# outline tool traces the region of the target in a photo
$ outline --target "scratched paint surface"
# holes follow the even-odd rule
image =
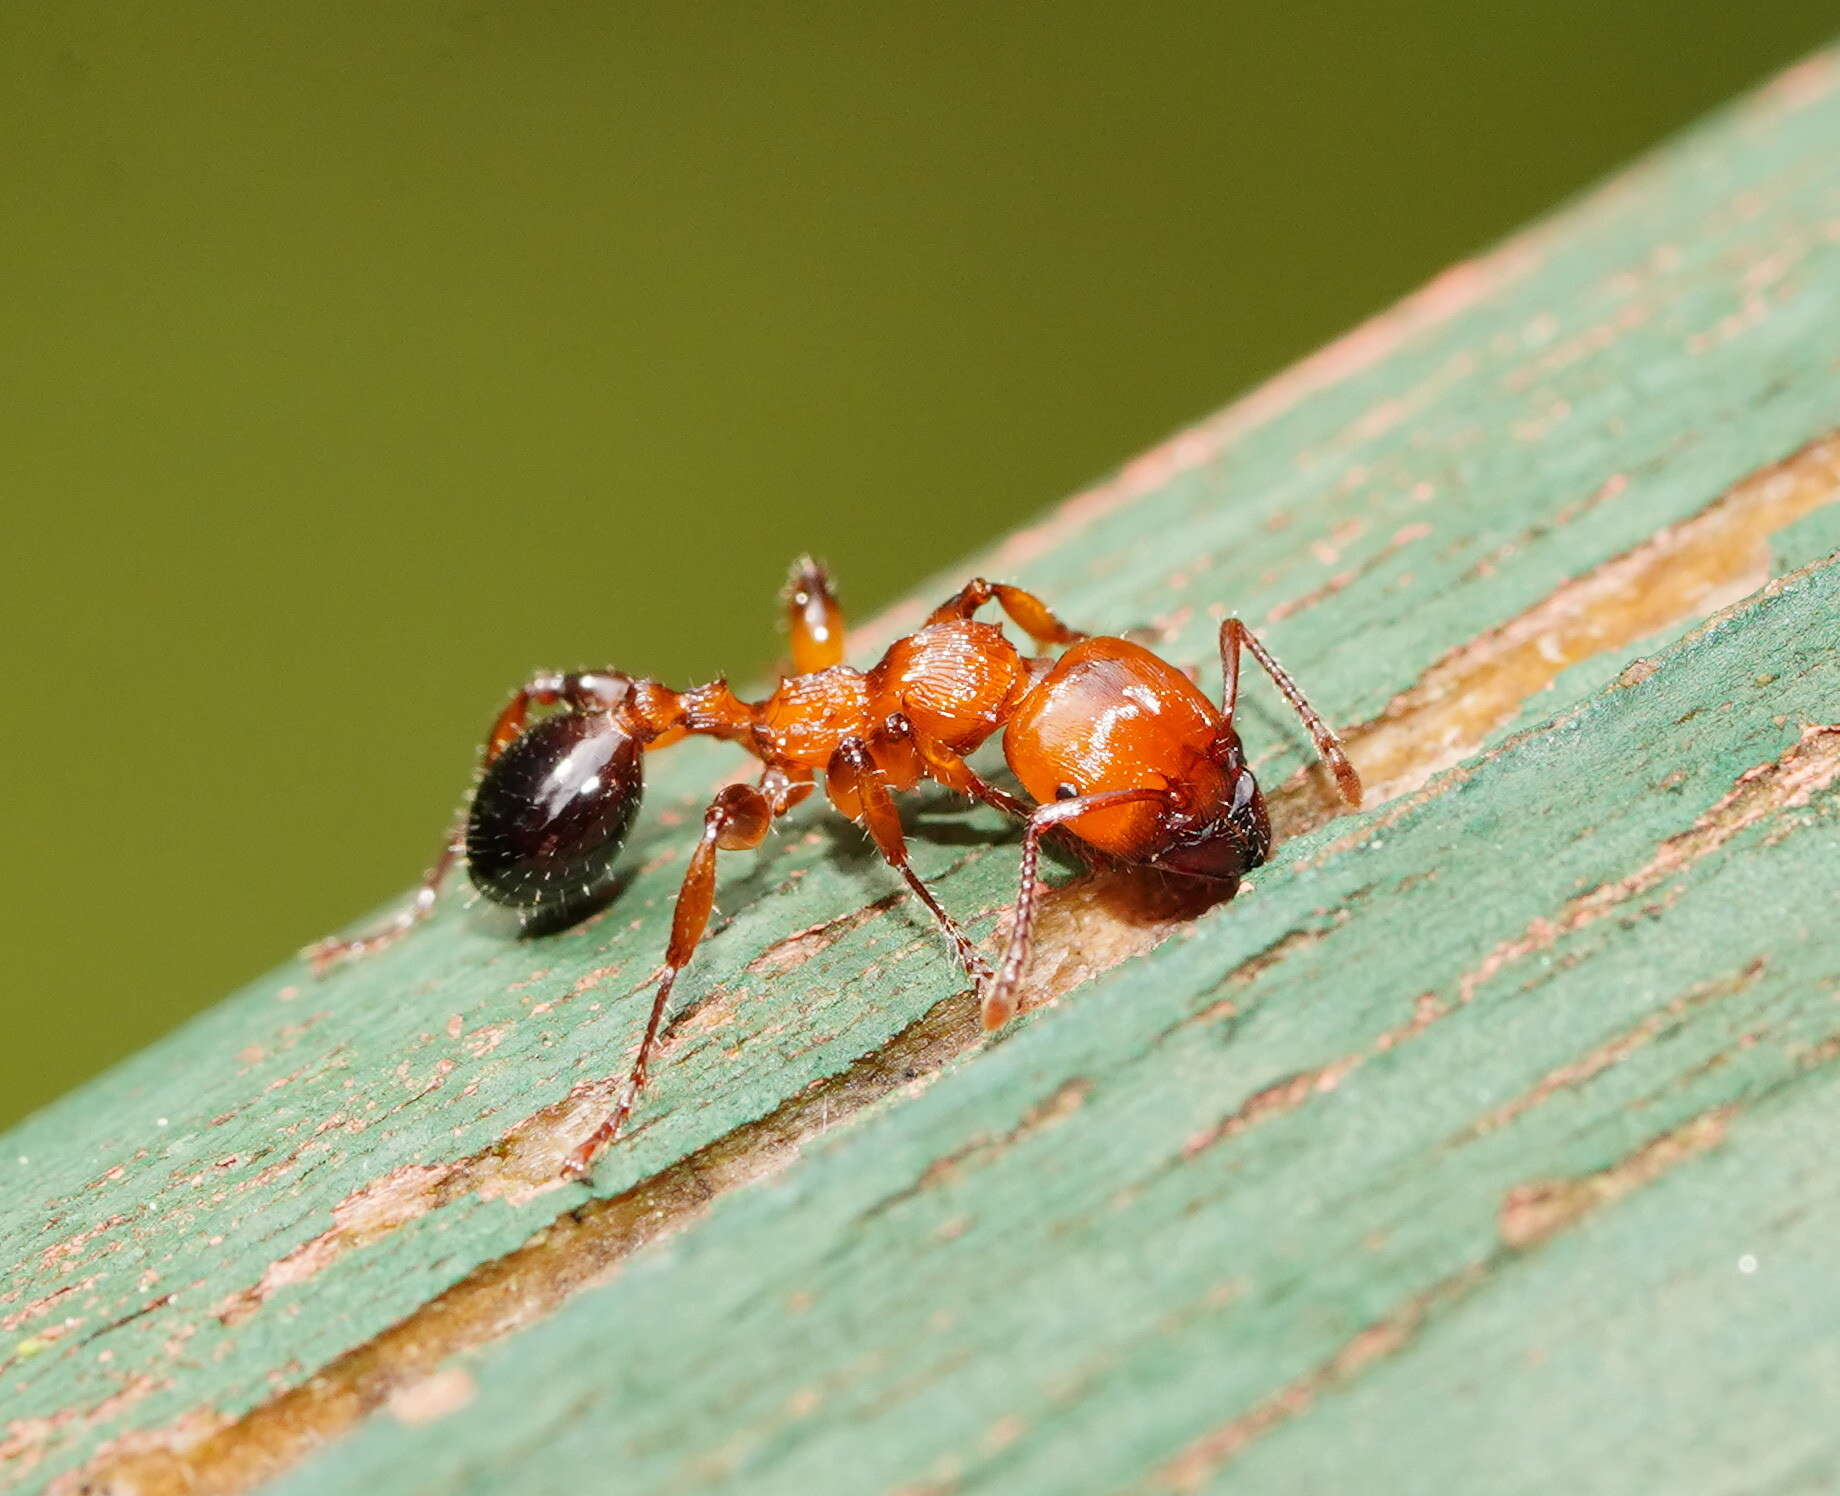
[[[490,1490],[502,1459],[582,1475],[616,1458],[664,1488],[697,1489],[743,1469],[760,1490],[850,1468],[859,1487],[1062,1489],[1071,1470],[1116,1484],[1207,1485],[1233,1462],[1308,1489],[1353,1457],[1399,1487],[1478,1455],[1485,1429],[1550,1460],[1556,1429],[1652,1383],[1675,1399],[1635,1449],[1631,1425],[1594,1424],[1567,1478],[1611,1484],[1638,1454],[1676,1486],[1687,1424],[1707,1457],[1694,1488],[1728,1488],[1748,1460],[1818,1458],[1805,1413],[1840,1382],[1804,1311],[1831,1202],[1812,1151],[1832,1121],[1833,941],[1833,740],[1801,725],[1840,720],[1831,568],[1751,604],[1631,685],[1605,681],[1692,627],[1692,616],[1577,663],[1488,736],[1488,754],[1412,809],[1386,805],[1292,843],[1252,893],[875,1114],[485,1360],[477,1416],[407,1431],[382,1420],[298,1479],[340,1489],[411,1450],[416,1472]],[[1840,424],[1840,91],[1825,57],[1079,497],[978,564],[1037,586],[1080,626],[1163,625],[1171,657],[1202,660],[1229,604],[1256,624],[1333,720],[1377,724],[1443,657],[1503,628]],[[6,1136],[0,1177],[0,1481],[31,1490],[137,1445],[173,1446],[262,1405],[521,1243],[590,1191],[549,1185],[545,1148],[623,1070],[699,803],[733,757],[701,743],[657,757],[626,897],[582,931],[523,945],[457,906],[396,951],[317,983],[291,964]],[[630,1140],[599,1166],[597,1196],[646,1178],[885,1045],[956,985],[952,963],[855,836],[810,808],[768,852],[725,868],[719,925],[682,990],[692,1004]],[[1014,842],[992,818],[933,804],[914,817],[917,867],[985,938],[1012,894]],[[1814,511],[1764,546],[1763,576],[1734,561],[1734,595],[1825,552],[1833,510]],[[1245,726],[1272,784],[1302,760],[1300,734],[1255,690]],[[1768,1380],[1742,1429],[1717,1416],[1744,1373]],[[978,1148],[1058,1096],[1015,1146]],[[904,1196],[933,1162],[970,1148],[959,1168]],[[869,630],[871,646],[956,576]],[[1632,878],[1628,898],[1572,906]]]

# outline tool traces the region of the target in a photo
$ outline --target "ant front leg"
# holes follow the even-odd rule
[[[585,1177],[596,1155],[617,1139],[647,1081],[650,1063],[675,982],[704,936],[713,906],[718,851],[755,849],[765,837],[776,813],[774,802],[760,788],[733,783],[719,792],[705,813],[703,831],[690,861],[676,901],[664,968],[632,1068],[614,1111],[574,1150],[564,1172],[567,1177]]]
[[[885,861],[897,870],[934,917],[975,985],[990,978],[990,969],[968,936],[937,900],[908,863],[903,829],[885,777],[861,739],[851,738],[841,743],[830,759],[826,772],[826,790],[839,812],[865,826]]]
[[[1042,885],[1038,882],[1039,844],[1043,835],[1090,812],[1141,802],[1171,803],[1169,792],[1153,788],[1135,788],[1072,796],[1039,806],[1031,812],[1022,845],[1018,897],[1009,938],[994,980],[982,993],[981,1020],[985,1030],[994,1030],[1008,1021],[1016,1013],[1016,991],[1032,950],[1033,925],[1037,916]]]
[[[822,563],[807,555],[794,562],[784,593],[789,626],[791,662],[794,674],[816,673],[844,662],[844,634],[842,615],[828,571]]]
[[[1223,621],[1218,638],[1223,670],[1222,713],[1231,727],[1237,702],[1240,671],[1240,650],[1242,645],[1254,655],[1309,732],[1318,751],[1333,774],[1343,800],[1353,808],[1361,806],[1362,784],[1339,739],[1261,642],[1241,620],[1235,617]]]
[[[1071,628],[1059,619],[1036,594],[1014,586],[975,578],[927,618],[927,625],[970,619],[978,609],[994,599],[1015,625],[1026,633],[1038,648],[1070,645],[1088,637],[1086,633]]]
[[[632,684],[629,678],[616,672],[544,673],[537,675],[517,690],[494,720],[482,754],[481,769],[489,767],[524,730],[532,706],[566,705],[585,710],[614,708],[624,700]],[[438,900],[441,885],[454,863],[464,855],[471,798],[458,814],[438,854],[420,882],[410,904],[379,929],[352,938],[326,937],[303,952],[316,975],[322,975],[339,961],[364,957],[394,943],[431,914]]]

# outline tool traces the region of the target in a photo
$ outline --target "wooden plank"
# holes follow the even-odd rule
[[[1828,1324],[1840,1191],[1827,1166],[1840,1097],[1840,941],[1832,937],[1840,836],[1840,726],[1803,726],[1840,703],[1840,562],[1753,602],[1637,675],[1438,782],[1432,795],[1372,835],[1318,832],[1248,901],[1082,991],[1075,1020],[1056,1012],[920,1097],[823,1146],[782,1187],[729,1199],[699,1230],[422,1396],[433,1410],[471,1396],[467,1414],[426,1425],[414,1398],[286,1487],[298,1493],[367,1490],[414,1468],[420,1489],[581,1491],[610,1468],[630,1490],[1200,1490],[1242,1481],[1261,1490],[1381,1490],[1777,1490],[1840,1454],[1831,1408],[1840,1377]],[[1538,824],[1543,857],[1504,856],[1505,839]]]
[[[1261,701],[1248,728],[1293,840],[1235,903],[1188,922],[1120,883],[1084,879],[1059,894],[1034,991],[1046,999],[1155,946],[981,1051],[948,959],[851,833],[814,816],[722,886],[727,922],[699,955],[678,1034],[636,1131],[584,1187],[557,1185],[554,1167],[624,1068],[695,811],[728,760],[695,744],[659,759],[626,898],[581,932],[521,945],[457,907],[394,952],[316,984],[291,964],[8,1135],[1,1150],[0,1465],[10,1488],[238,1489],[297,1462],[388,1397],[397,1409],[294,1477],[301,1487],[576,1488],[615,1465],[639,1487],[903,1489],[1203,1488],[1240,1475],[1303,1489],[1359,1467],[1379,1490],[1477,1483],[1707,1489],[1790,1481],[1833,1453],[1826,1416],[1840,1373],[1818,1335],[1829,1197],[1813,1152],[1833,1112],[1836,733],[1832,520],[1840,463],[1840,94],[1829,54],[1153,453],[976,564],[1027,579],[1087,626],[1161,625],[1172,657],[1200,659],[1228,605],[1250,618],[1338,721],[1379,795],[1362,818],[1327,825],[1294,727]],[[991,818],[934,807],[919,818],[917,866],[988,938],[1012,895],[1014,845]],[[951,583],[940,582],[863,634],[866,654]],[[1640,663],[1715,608],[1748,597],[1718,623]],[[561,1306],[479,1360],[471,1348]],[[574,1291],[631,1258],[604,1292]]]

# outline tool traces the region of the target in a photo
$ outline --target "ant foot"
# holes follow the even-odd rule
[[[301,954],[309,963],[314,976],[322,977],[333,967],[346,961],[361,959],[391,945],[408,933],[426,913],[418,904],[382,928],[368,934],[352,937],[330,936],[302,950]]]
[[[992,1032],[1004,1026],[1016,1015],[1015,983],[998,978],[979,983],[977,990],[981,1023],[985,1032]]]
[[[560,1177],[566,1182],[586,1182],[590,1179],[594,1163],[603,1151],[617,1141],[626,1118],[626,1111],[622,1110],[601,1124],[571,1152],[560,1169]]]

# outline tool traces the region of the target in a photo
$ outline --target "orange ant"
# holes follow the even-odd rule
[[[461,856],[483,896],[516,911],[527,933],[547,933],[577,923],[613,897],[613,866],[643,797],[642,754],[696,733],[736,742],[764,764],[757,784],[728,784],[712,799],[678,896],[662,974],[629,1077],[614,1110],[572,1154],[569,1173],[579,1176],[621,1132],[641,1092],[674,984],[701,940],[711,914],[718,852],[758,847],[774,821],[813,792],[818,770],[834,807],[862,826],[938,923],[980,993],[982,1025],[993,1030],[1013,1016],[1037,912],[1039,843],[1050,830],[1069,835],[1078,851],[1232,886],[1270,852],[1270,822],[1234,725],[1242,648],[1251,652],[1301,719],[1349,805],[1360,804],[1360,782],[1339,741],[1276,661],[1236,617],[1219,628],[1225,693],[1219,710],[1185,674],[1127,637],[1089,636],[1068,627],[1029,591],[974,579],[863,672],[844,664],[841,614],[825,569],[808,557],[795,563],[785,595],[793,669],[764,702],[747,704],[721,680],[682,692],[613,671],[538,675],[514,694],[491,727],[472,801],[409,906],[382,930],[353,939],[327,939],[308,952],[316,970],[389,944],[430,913],[445,875]],[[1024,821],[1020,891],[1006,948],[995,972],[910,866],[894,794],[929,779]],[[1035,805],[986,783],[965,760],[1000,730],[1008,764]],[[1038,649],[1061,648],[1058,658],[1022,655],[998,626],[973,617],[993,600]],[[560,708],[534,722],[532,708]]]

